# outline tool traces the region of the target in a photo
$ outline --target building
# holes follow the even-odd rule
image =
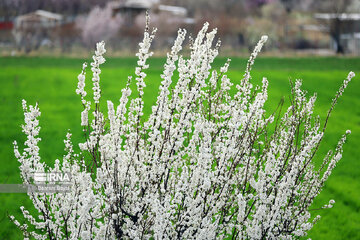
[[[184,24],[194,24],[196,20],[187,17],[188,13],[187,9],[182,7],[177,6],[173,6],[160,4],[160,0],[128,0],[124,1],[120,1],[115,4],[113,8],[113,14],[115,15],[119,13],[124,16],[128,25],[132,25],[135,18],[140,14],[146,11],[150,10],[155,14],[166,14],[170,17],[176,18],[176,19]]]
[[[0,44],[3,45],[10,45],[13,40],[11,32],[12,32],[13,26],[13,22],[11,21],[6,21],[2,19],[0,19]]]
[[[323,24],[327,26],[328,32],[332,40],[331,45],[334,50],[338,53],[343,53],[356,55],[360,55],[360,13],[318,13],[313,16]]]
[[[58,26],[61,22],[63,18],[62,15],[42,10],[38,10],[34,12],[33,12],[23,15],[18,16],[15,20],[15,27],[18,28],[24,27],[22,28],[34,27],[39,28],[37,27],[46,28],[50,28],[56,26]]]
[[[26,53],[32,50],[37,49],[42,45],[52,45],[54,38],[54,33],[58,27],[62,24],[63,16],[59,14],[54,13],[42,10],[38,10],[33,12],[18,16],[15,18],[14,23],[13,31],[12,31],[17,49],[20,50],[24,49]]]

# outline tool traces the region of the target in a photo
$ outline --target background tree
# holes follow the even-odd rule
[[[326,13],[335,14],[333,18],[330,18],[327,22],[329,26],[329,32],[331,37],[335,43],[336,53],[344,53],[344,48],[341,42],[340,37],[346,27],[350,27],[347,22],[340,19],[340,14],[344,13],[348,13],[352,11],[350,7],[356,5],[360,1],[356,0],[326,0],[322,1],[313,1],[312,6],[311,6],[314,10],[319,12]]]
[[[78,18],[77,23],[78,28],[82,31],[81,35],[83,43],[87,46],[94,46],[96,42],[102,41],[102,40],[106,41],[115,36],[119,31],[121,24],[122,26],[123,20],[120,15],[113,16],[113,13],[111,3],[108,3],[103,9],[99,6],[95,6],[86,17],[82,17]]]

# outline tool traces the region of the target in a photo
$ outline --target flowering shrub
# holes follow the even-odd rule
[[[155,32],[147,27],[137,55],[138,61],[135,71],[136,97],[131,98],[132,91],[130,85],[133,80],[130,76],[116,109],[111,101],[107,101],[107,115],[100,108],[101,95],[100,84],[100,65],[105,62],[103,55],[106,51],[103,42],[98,43],[91,65],[93,90],[93,99],[88,98],[85,88],[85,75],[87,64],[83,65],[76,92],[80,97],[84,109],[80,116],[85,135],[85,142],[79,144],[81,152],[75,153],[70,133],[66,134],[65,145],[66,155],[51,168],[40,160],[38,142],[40,112],[38,106],[29,106],[23,101],[25,120],[23,131],[27,136],[24,150],[21,154],[15,141],[15,154],[20,164],[21,175],[24,183],[31,183],[31,172],[71,172],[72,190],[64,193],[49,193],[29,192],[28,194],[39,213],[36,217],[21,207],[25,220],[22,224],[12,216],[13,221],[23,232],[25,238],[46,239],[216,239],[231,238],[240,239],[291,239],[306,235],[320,216],[312,216],[310,206],[342,155],[342,147],[350,130],[343,135],[334,151],[329,151],[319,169],[315,169],[312,161],[325,132],[327,120],[336,103],[354,74],[350,72],[334,98],[324,125],[313,113],[316,96],[307,97],[298,79],[293,85],[290,106],[281,114],[281,104],[275,113],[267,114],[263,106],[267,98],[268,79],[263,78],[261,87],[252,87],[250,70],[267,37],[263,36],[249,59],[244,76],[235,83],[236,93],[230,94],[233,84],[227,76],[230,59],[218,71],[212,69],[211,65],[217,55],[220,43],[214,44],[216,30],[209,31],[206,23],[190,45],[191,53],[189,59],[179,55],[186,36],[186,30],[180,30],[165,64],[158,96],[149,116],[143,116],[144,105],[143,98],[148,58],[153,54],[149,51]],[[324,208],[330,208],[335,202],[331,200]]]

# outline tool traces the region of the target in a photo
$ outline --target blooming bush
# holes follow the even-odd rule
[[[324,135],[327,121],[333,108],[354,74],[350,72],[334,98],[324,124],[313,113],[316,96],[307,97],[298,79],[292,86],[290,106],[281,113],[282,103],[274,114],[268,114],[263,107],[267,99],[268,80],[263,78],[261,87],[252,86],[250,70],[267,37],[263,36],[249,59],[243,78],[232,83],[227,75],[230,59],[218,71],[212,69],[211,65],[218,53],[220,42],[213,44],[217,29],[209,31],[206,23],[194,40],[190,41],[191,54],[187,59],[180,54],[187,32],[181,28],[165,64],[158,96],[149,116],[145,116],[143,98],[148,58],[152,55],[150,48],[155,32],[147,27],[137,55],[138,61],[135,71],[136,93],[134,98],[130,86],[133,79],[129,77],[116,108],[111,101],[107,101],[107,115],[101,110],[100,67],[105,61],[103,56],[106,51],[103,42],[98,43],[91,65],[93,98],[88,98],[85,88],[85,76],[87,65],[83,65],[76,92],[80,97],[84,109],[81,115],[81,124],[84,130],[85,141],[79,144],[81,152],[75,153],[70,133],[66,134],[65,145],[66,155],[53,166],[47,166],[39,157],[39,109],[37,105],[29,106],[23,101],[25,120],[23,131],[27,136],[24,150],[21,154],[15,141],[15,154],[20,164],[21,175],[24,183],[31,184],[31,173],[36,172],[71,172],[72,190],[64,193],[52,193],[30,192],[28,194],[39,214],[35,217],[21,207],[26,223],[21,223],[12,217],[13,221],[23,232],[25,238],[46,239],[216,239],[230,238],[241,239],[291,239],[306,235],[320,216],[312,216],[310,207],[337,163],[342,158],[342,147],[350,130],[343,135],[334,151],[329,151],[319,168],[315,168],[312,162]],[[333,199],[322,208],[332,208]],[[236,87],[236,94],[230,91]]]

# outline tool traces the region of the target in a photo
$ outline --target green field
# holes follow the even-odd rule
[[[21,183],[18,168],[19,164],[13,155],[12,143],[15,139],[21,144],[25,139],[20,127],[23,121],[21,99],[26,99],[30,105],[38,101],[42,114],[40,118],[41,131],[40,135],[42,139],[40,146],[42,159],[50,163],[64,154],[64,146],[63,142],[67,129],[71,129],[74,142],[81,140],[80,115],[82,108],[79,97],[74,93],[77,85],[77,76],[84,60],[78,59],[52,58],[0,58],[0,177],[0,183]],[[344,149],[343,157],[327,182],[325,188],[315,201],[314,208],[327,204],[330,199],[336,199],[335,208],[313,212],[323,217],[315,226],[308,236],[314,239],[360,239],[360,148],[357,142],[360,137],[360,77],[355,77],[339,102],[331,116],[323,143],[317,156],[319,161],[329,148],[333,148],[342,134],[348,129],[353,130]],[[288,102],[289,84],[289,79],[303,79],[303,86],[311,94],[317,91],[318,97],[316,105],[316,112],[324,119],[332,98],[343,80],[351,70],[360,75],[360,58],[264,58],[260,56],[256,61],[252,76],[254,82],[259,83],[262,77],[266,76],[269,80],[269,98],[267,107],[271,110],[278,104],[283,95]],[[122,86],[125,86],[128,74],[133,74],[136,58],[113,58],[107,60],[102,69],[101,80],[103,95],[103,101],[109,99],[118,104]],[[25,194],[0,194],[0,239],[21,239],[20,233],[8,219],[7,214],[20,216],[20,205],[31,209],[31,203]],[[155,58],[150,61],[150,67],[146,81],[145,100],[146,113],[150,112],[150,107],[156,99],[156,95],[160,82],[160,75],[165,59],[161,58]],[[235,58],[231,63],[229,75],[233,82],[239,81],[242,77],[247,59]],[[226,58],[219,58],[213,66],[219,67],[225,62]],[[87,85],[91,83],[91,72],[88,71]]]

